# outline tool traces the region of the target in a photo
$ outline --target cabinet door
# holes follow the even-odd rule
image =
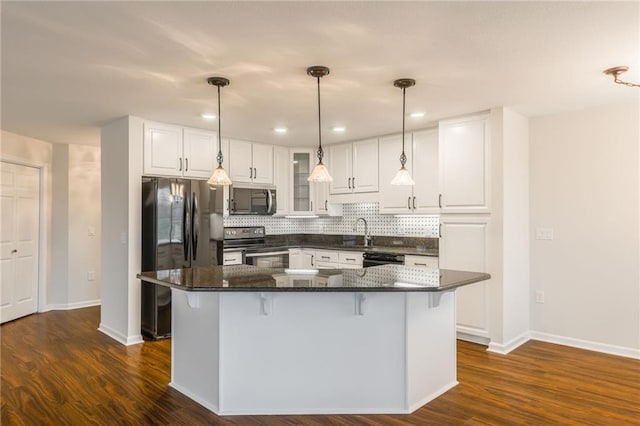
[[[143,170],[144,174],[171,176],[182,176],[184,161],[182,153],[182,128],[176,126],[160,123],[144,122],[144,135]]]
[[[273,146],[254,143],[252,152],[253,164],[253,182],[256,183],[273,184]]]
[[[489,145],[487,115],[461,119],[442,121],[439,125],[440,176],[442,195],[442,213],[489,213]]]
[[[405,255],[405,259],[404,264],[406,266],[415,267],[419,267],[437,269],[439,266],[438,261],[438,257],[425,256],[413,255]]]
[[[302,267],[303,269],[307,269],[315,267],[315,251],[306,250],[302,250],[301,255],[301,261]]]
[[[215,156],[217,152],[217,133],[203,130],[185,128],[183,132],[184,177],[203,178],[208,179],[212,174],[214,169],[217,165],[215,161]]]
[[[229,153],[228,170],[230,179],[234,182],[240,182],[251,183],[253,175],[252,154],[252,143],[240,140],[230,139],[229,144]]]
[[[446,216],[441,216],[442,234],[439,245],[439,262],[442,269],[464,270],[478,272],[488,272],[488,242],[489,218],[458,218]],[[488,280],[456,289],[457,323],[457,330],[462,333],[483,338],[489,338],[488,321]]]
[[[315,163],[312,162],[312,150],[290,150],[291,158],[290,162],[291,166],[292,189],[290,199],[290,212],[294,214],[298,213],[307,214],[313,211],[313,189],[308,179],[310,173]]]
[[[289,213],[290,175],[290,170],[289,149],[284,147],[274,146],[274,183],[276,187],[277,195],[277,206],[276,215],[285,215]]]
[[[329,182],[312,182],[311,185],[313,189],[314,195],[314,213],[324,215],[328,214],[328,206],[329,186]]]
[[[412,199],[412,207],[414,207],[414,212],[419,213],[438,214],[440,210],[439,201],[439,146],[438,129],[432,129],[413,133],[413,139],[412,144],[413,148],[412,175],[415,182],[413,193],[415,200]]]
[[[405,186],[391,185],[391,182],[400,168],[400,162],[399,158],[402,151],[402,135],[394,135],[379,139],[379,168],[380,190],[379,195],[380,209],[380,213],[385,214],[392,214],[412,213],[412,205],[411,203],[413,194],[411,186]],[[412,163],[411,140],[411,135],[405,135],[410,137],[405,140],[405,153],[407,157],[407,167],[410,173],[413,173]]]
[[[289,249],[289,267],[292,269],[301,269],[303,268],[301,250],[299,249]]]
[[[379,188],[378,158],[378,139],[370,139],[353,143],[353,149],[352,168],[353,172],[352,179],[352,187],[356,193],[371,192],[377,192]]]
[[[328,147],[328,158],[326,162],[333,180],[330,184],[330,194],[337,194],[350,193],[353,191],[351,182],[353,177],[352,170],[352,143],[333,145]]]

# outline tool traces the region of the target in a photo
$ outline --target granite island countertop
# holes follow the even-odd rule
[[[188,291],[225,292],[229,291],[304,292],[413,292],[420,291],[435,292],[448,291],[462,286],[489,279],[490,275],[486,273],[411,267],[390,264],[358,269],[336,269],[306,270],[265,268],[248,265],[216,266],[164,270],[140,273],[136,276],[143,281]]]

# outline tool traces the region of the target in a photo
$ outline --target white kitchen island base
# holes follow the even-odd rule
[[[246,291],[224,292],[196,292],[172,288],[172,377],[171,386],[219,415],[266,414],[311,414],[410,413],[456,385],[455,292],[258,292]]]

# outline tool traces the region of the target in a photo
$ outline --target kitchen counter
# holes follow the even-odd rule
[[[148,282],[189,291],[217,291],[221,292],[236,291],[309,292],[337,292],[341,291],[354,292],[392,292],[425,291],[429,292],[448,291],[458,287],[489,279],[489,274],[463,271],[416,268],[397,265],[384,265],[360,269],[342,269],[304,270],[263,268],[245,265],[200,267],[139,273],[138,278]]]
[[[258,252],[281,251],[298,248],[303,249],[337,250],[342,251],[370,252],[387,253],[399,255],[417,255],[435,257],[439,257],[438,249],[400,246],[370,246],[366,247],[362,245],[327,243],[323,243],[313,242],[315,243],[281,244],[283,243],[267,244],[258,248],[252,248],[252,251]],[[227,249],[230,251],[238,251],[243,249]]]
[[[312,273],[238,265],[171,270],[140,274],[141,279],[171,287],[172,296],[171,379],[170,386],[219,415],[411,413],[456,385],[456,349],[455,288],[489,278],[489,274],[387,265],[352,270],[324,270]]]

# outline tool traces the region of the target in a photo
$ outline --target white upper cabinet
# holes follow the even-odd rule
[[[212,175],[214,167],[217,166],[214,159],[217,151],[217,141],[215,133],[198,129],[186,128],[183,131],[183,151],[185,164],[184,165],[184,176],[208,179]]]
[[[381,138],[379,142],[380,159],[379,163],[380,183],[380,213],[407,214],[439,214],[439,180],[438,129],[431,129],[405,135],[405,154],[407,158],[406,166],[415,182],[414,186],[407,186],[391,185],[391,181],[395,176],[400,167],[400,157],[402,150],[402,134]]]
[[[307,180],[315,164],[313,151],[309,149],[290,149],[290,176],[292,180],[290,187],[290,193],[289,214],[300,214],[305,215],[314,212],[314,188],[308,180]]]
[[[291,181],[290,176],[291,175],[290,166],[289,149],[285,147],[274,146],[274,183],[276,187],[277,195],[277,204],[276,215],[285,215],[289,213],[289,198]]]
[[[179,126],[148,121],[144,123],[144,135],[143,172],[148,175],[179,176],[198,178],[207,178],[211,176],[214,166],[216,133],[203,130],[183,128]]]
[[[482,115],[442,121],[439,123],[440,171],[440,181],[442,197],[441,209],[442,213],[486,213],[490,212],[489,161],[489,146],[488,115]]]
[[[343,212],[342,204],[331,203],[329,199],[329,182],[311,182],[312,190],[313,195],[314,193],[313,212],[318,215],[342,216]]]
[[[333,181],[330,186],[330,194],[366,193],[378,191],[378,139],[369,139],[351,143],[332,145],[328,146],[328,158],[327,165],[333,178]]]
[[[229,150],[230,154],[229,169],[230,179],[235,182],[273,184],[273,146],[239,140],[231,138]]]

